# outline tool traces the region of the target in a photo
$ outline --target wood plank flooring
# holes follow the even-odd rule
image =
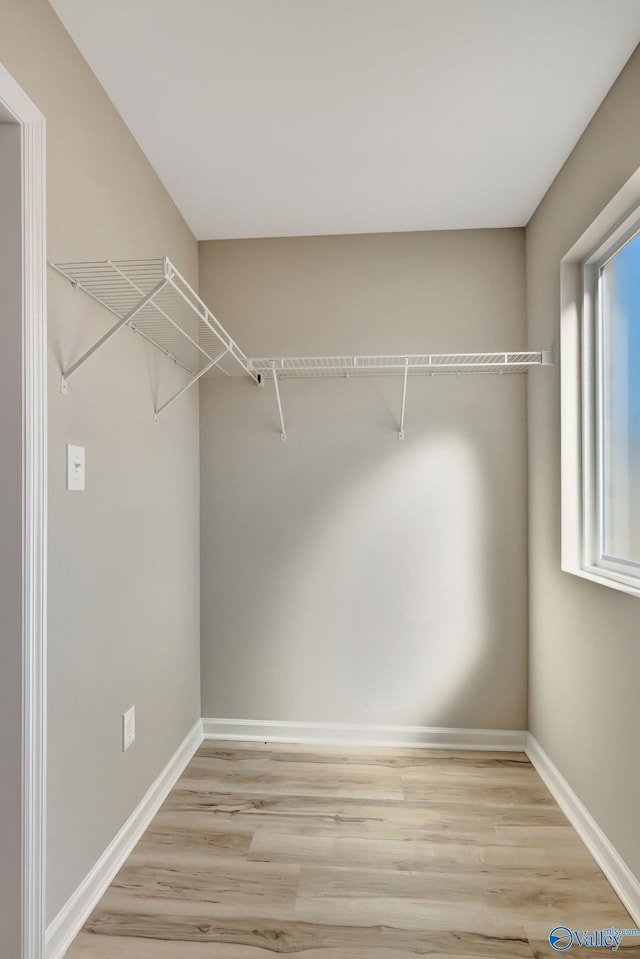
[[[269,959],[277,955],[310,959],[538,959],[560,955],[548,943],[549,930],[560,923],[582,931],[635,925],[524,754],[409,749],[387,750],[207,742],[203,744],[67,954],[67,959]],[[640,938],[626,938],[619,952],[627,959],[640,956]],[[612,950],[571,947],[564,956],[613,956]]]

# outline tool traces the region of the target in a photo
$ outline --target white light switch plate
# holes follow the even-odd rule
[[[135,740],[135,706],[133,706],[123,714],[123,726],[122,730],[123,736],[123,751],[125,751],[132,745]]]
[[[85,447],[67,444],[67,490],[72,491],[85,491]]]

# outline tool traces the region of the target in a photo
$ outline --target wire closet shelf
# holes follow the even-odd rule
[[[260,386],[269,378],[274,384],[283,441],[286,435],[279,381],[294,378],[399,375],[403,377],[399,437],[403,440],[408,376],[415,375],[526,373],[531,367],[554,364],[553,351],[393,355],[373,355],[248,358],[167,257],[152,259],[51,263],[51,267],[113,315],[117,320],[102,337],[62,373],[62,391],[67,394],[69,377],[118,332],[128,326],[188,373],[188,379],[180,389],[154,409],[155,419],[204,375],[240,373],[247,375]]]
[[[281,439],[285,441],[287,437],[279,380],[318,377],[333,377],[401,375],[403,379],[398,437],[402,441],[405,437],[405,419],[408,379],[410,374],[440,375],[526,373],[531,367],[554,364],[553,351],[517,352],[398,355],[375,355],[292,358],[265,358],[249,360],[250,368],[260,376],[259,383],[270,378],[274,385],[280,422]]]
[[[403,375],[406,369],[409,374],[425,374],[429,375],[473,373],[526,373],[530,367],[553,364],[553,355],[551,351],[533,352],[451,353],[446,354],[372,355],[289,358],[262,358],[249,360],[251,369],[266,378],[276,376],[280,379],[314,377],[332,377],[386,375]]]
[[[260,376],[250,368],[247,357],[169,259],[165,257],[156,259],[85,262],[50,263],[51,267],[116,317],[117,323],[62,374],[62,390],[66,394],[68,378],[121,329],[128,327],[136,332],[189,374],[190,379],[183,388],[154,410],[156,417],[202,376],[213,369],[228,375],[225,365],[231,363],[258,382]]]

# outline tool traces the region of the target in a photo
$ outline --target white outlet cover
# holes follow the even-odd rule
[[[123,740],[123,751],[125,751],[135,742],[135,706],[133,706],[123,714],[123,724],[122,728]]]
[[[67,490],[72,491],[85,491],[85,447],[67,444]]]

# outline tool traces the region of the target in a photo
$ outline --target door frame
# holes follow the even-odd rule
[[[0,63],[0,101],[21,127],[22,217],[22,594],[22,892],[22,959],[43,959],[45,923],[46,751],[47,467],[47,420],[46,211],[45,118],[4,67]]]

